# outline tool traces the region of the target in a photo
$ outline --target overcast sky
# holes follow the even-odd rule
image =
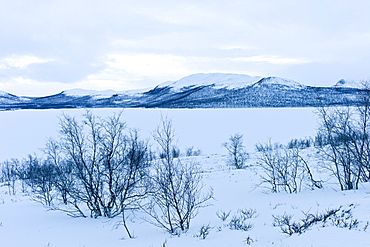
[[[215,72],[236,73],[257,76],[277,76],[292,79],[304,84],[325,86],[334,84],[340,79],[370,79],[370,1],[362,0],[193,0],[182,1],[164,0],[107,0],[103,1],[91,0],[0,0],[0,90],[19,95],[38,96],[56,93],[66,89],[77,88],[100,90],[125,90],[151,87],[168,80],[177,80],[190,74]]]

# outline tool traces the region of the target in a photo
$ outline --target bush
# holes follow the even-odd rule
[[[312,188],[321,188],[321,181],[315,181],[308,164],[302,156],[299,148],[297,147],[287,148],[280,144],[273,144],[270,142],[266,144],[258,144],[256,147],[259,152],[259,163],[261,166],[264,173],[261,177],[263,183],[267,183],[271,188],[271,192],[277,192],[284,191],[288,193],[296,193],[301,191],[303,183],[309,183]]]
[[[231,230],[237,230],[248,231],[252,229],[253,228],[253,224],[246,222],[247,218],[242,215],[234,215],[230,221],[228,225]]]
[[[202,153],[200,149],[194,150],[194,147],[193,146],[186,149],[186,156],[190,157],[191,156],[200,156]]]
[[[256,209],[248,208],[250,209],[239,209],[240,214],[247,219],[249,219],[257,217],[257,213]]]
[[[353,229],[357,227],[359,223],[358,219],[353,219],[351,208],[345,210],[340,208],[327,210],[324,213],[318,214],[305,213],[303,218],[297,221],[292,221],[294,215],[285,214],[281,215],[273,216],[273,227],[280,227],[282,233],[286,234],[290,236],[294,234],[301,234],[305,232],[310,229],[310,227],[318,223],[322,223],[323,227],[327,224],[338,227],[343,228]]]
[[[239,209],[235,215],[233,215],[231,219],[227,225],[231,230],[235,230],[248,231],[252,229],[253,228],[253,224],[247,221],[249,220],[249,219],[257,217],[257,211],[254,209]],[[220,220],[224,221],[228,220],[227,219],[230,215],[231,211],[226,212],[224,211],[218,211],[216,214]]]
[[[18,178],[18,176],[16,168],[18,165],[19,161],[14,159],[10,161],[6,161],[1,164],[0,165],[1,169],[0,176],[0,182],[6,183],[5,184],[7,187],[8,185],[8,191],[11,196],[11,194],[15,195],[16,193],[16,187],[15,185]]]
[[[210,231],[212,228],[210,225],[210,224],[206,225],[201,226],[201,227],[198,234],[194,235],[197,237],[199,237],[199,238],[204,240],[205,239],[206,239],[210,232]]]
[[[228,164],[233,167],[237,169],[241,169],[245,167],[247,158],[248,158],[248,155],[243,144],[243,135],[239,134],[235,134],[231,136],[230,135],[229,141],[224,143],[223,146],[227,149],[229,157],[228,158]]]
[[[304,138],[306,139],[292,139],[292,140],[288,142],[287,147],[289,149],[297,148],[301,149],[305,149],[311,147],[313,142],[312,139],[308,138]]]
[[[230,216],[231,212],[231,211],[226,212],[224,211],[220,211],[216,212],[216,214],[219,219],[223,221],[226,221],[229,216]]]

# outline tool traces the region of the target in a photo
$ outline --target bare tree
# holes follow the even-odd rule
[[[71,192],[70,195],[76,202],[85,203],[89,209],[91,217],[96,217],[104,215],[100,204],[101,200],[100,196],[102,191],[101,163],[99,161],[100,158],[98,154],[99,146],[101,142],[100,137],[101,126],[97,121],[99,119],[88,112],[84,116],[83,120],[81,123],[74,117],[63,115],[60,120],[60,146],[62,151],[61,155],[64,155],[60,159],[66,161],[72,167],[76,184]],[[52,160],[59,160],[52,157]],[[80,213],[83,211],[79,210],[77,211]],[[77,203],[73,204],[78,207]],[[52,153],[51,149],[48,153]]]
[[[8,160],[0,164],[1,168],[1,178],[2,182],[6,183],[7,187],[8,185],[8,190],[9,194],[11,194],[15,195],[16,193],[16,182],[18,178],[16,168],[18,161],[13,159],[14,160],[8,161]]]
[[[59,192],[61,200],[67,207],[65,211],[74,216],[86,216],[81,206],[85,205],[90,211],[90,216],[95,218],[101,216],[112,218],[122,214],[123,223],[128,235],[132,237],[126,224],[125,211],[137,208],[137,202],[147,194],[147,172],[149,165],[149,152],[147,143],[140,139],[137,130],[127,131],[125,124],[122,120],[122,112],[103,119],[86,112],[80,121],[73,117],[63,115],[60,120],[60,141],[50,139],[45,147],[46,161],[56,168],[57,178],[54,185]]]
[[[364,181],[370,181],[370,140],[369,136],[370,120],[370,82],[365,80],[362,84],[363,94],[359,96],[361,104],[356,108],[357,116],[358,114],[357,120],[355,124],[357,128],[355,136],[356,142],[355,141],[354,151],[356,159],[359,164],[357,184],[361,178]]]
[[[243,135],[241,134],[235,134],[231,136],[230,135],[229,141],[224,143],[223,146],[227,149],[229,157],[228,158],[228,164],[236,168],[237,169],[241,169],[245,167],[246,159],[247,161],[248,155],[246,151],[245,152],[245,147],[243,144]]]
[[[149,222],[168,231],[174,235],[180,231],[185,231],[190,227],[190,222],[197,214],[199,208],[205,206],[205,202],[212,198],[212,193],[202,194],[202,190],[203,186],[201,182],[201,175],[196,164],[192,163],[182,164],[179,159],[175,159],[172,150],[175,150],[174,142],[175,136],[171,121],[163,117],[160,124],[155,131],[153,136],[159,146],[162,157],[156,164],[155,169],[152,175],[152,195],[147,204],[143,206],[143,210],[148,214],[150,218]]]
[[[54,183],[55,188],[59,194],[57,198],[61,200],[63,204],[68,205],[71,201],[72,198],[69,195],[74,192],[74,187],[76,183],[75,180],[73,166],[66,160],[62,158],[62,150],[60,144],[55,139],[49,138],[46,144],[46,149],[45,147],[44,152],[47,157],[45,162],[55,167],[56,177]]]
[[[30,194],[31,198],[47,206],[51,206],[53,201],[56,196],[55,185],[54,187],[56,177],[55,168],[53,165],[49,164],[36,156],[29,155],[27,160],[25,158],[17,168],[17,175],[30,189]]]
[[[317,110],[320,122],[320,126],[317,139],[319,141],[317,146],[324,165],[336,178],[340,186],[341,190],[345,190],[358,189],[360,181],[370,181],[370,140],[369,136],[370,114],[370,89],[369,82],[363,82],[363,89],[359,95],[360,103],[357,107],[341,107],[321,108]]]
[[[322,108],[318,109],[318,114],[321,121],[318,134],[323,141],[322,145],[317,146],[321,158],[322,158],[324,167],[328,169],[336,178],[340,186],[341,190],[345,190],[358,189],[358,185],[363,171],[362,156],[363,154],[360,147],[363,143],[364,140],[362,136],[364,133],[358,132],[358,128],[353,121],[354,117],[352,109],[348,107],[336,108]]]
[[[264,173],[262,177],[262,183],[270,184],[272,192],[277,192],[284,191],[288,193],[296,193],[301,191],[303,184],[310,184],[311,188],[321,188],[321,182],[313,179],[313,176],[307,162],[301,155],[300,150],[297,146],[289,148],[280,144],[272,144],[270,140],[267,144],[258,144],[257,149],[259,152],[259,163],[261,166]]]

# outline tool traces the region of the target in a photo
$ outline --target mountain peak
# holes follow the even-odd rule
[[[340,79],[334,86],[334,87],[338,87],[353,88],[363,88],[364,86],[364,81],[356,80]]]
[[[9,95],[7,92],[0,90],[0,96],[5,96]]]
[[[273,77],[273,76],[271,77],[265,77],[261,79],[252,86],[255,87],[266,86],[275,85],[282,86],[287,88],[296,89],[303,89],[307,87],[307,86],[301,84],[293,80],[277,77]]]
[[[0,96],[3,97],[20,97],[13,94],[11,94],[7,92],[0,90]]]

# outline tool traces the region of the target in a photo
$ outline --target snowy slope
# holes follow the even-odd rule
[[[259,80],[262,77],[238,74],[224,73],[201,73],[197,74],[194,74],[183,78],[177,81],[173,82],[166,82],[158,86],[163,87],[168,86],[176,90],[186,87],[186,88],[200,86],[208,86],[212,85],[215,88],[226,88],[230,89],[237,88],[246,87]]]
[[[307,86],[301,84],[295,81],[288,79],[276,77],[267,77],[263,78],[251,86],[256,87],[262,87],[275,86],[280,86],[285,88],[296,89],[303,89],[307,87]]]
[[[27,102],[31,101],[31,98],[25,97],[20,97],[12,94],[6,93],[8,92],[2,91],[0,89],[0,104],[9,104],[20,103]]]
[[[0,96],[5,96],[9,94],[1,90],[0,91]]]
[[[116,94],[120,93],[118,91],[110,90],[99,91],[95,90],[76,89],[70,89],[72,90],[67,90],[63,91],[64,94],[69,96],[73,96],[77,97],[81,96],[85,96],[89,95],[93,96],[97,95],[110,97],[115,94]]]
[[[76,89],[72,89],[70,90],[66,90],[61,93],[67,96],[71,96],[77,98],[87,96],[89,96],[95,99],[100,99],[109,98],[113,96],[113,95],[122,94],[124,93],[112,90],[108,90],[100,91],[94,90]]]
[[[362,88],[364,87],[363,83],[365,82],[361,80],[354,80],[342,79],[338,81],[333,87],[342,88]]]
[[[149,88],[145,88],[147,89],[129,90],[124,91],[106,90],[100,91],[96,90],[76,89],[74,89],[66,90],[62,92],[64,95],[78,97],[86,96],[90,96],[107,97],[105,98],[111,97],[114,95],[137,95],[149,90]]]

